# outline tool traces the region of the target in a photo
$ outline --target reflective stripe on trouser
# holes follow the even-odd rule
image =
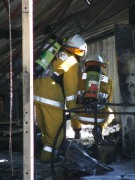
[[[95,118],[86,117],[80,116],[76,116],[76,120],[77,119],[81,121],[92,123],[96,122],[95,121]],[[97,123],[104,123],[106,119],[107,118],[97,118]]]
[[[46,151],[52,153],[52,148],[53,147],[45,146],[43,147],[43,151]],[[56,154],[54,155],[56,155],[58,151],[56,149],[54,153]]]
[[[95,118],[81,116],[77,115],[74,120],[73,118],[71,121],[71,125],[73,129],[80,129],[81,128],[81,124],[93,124],[93,126],[95,122]],[[101,124],[105,124],[103,123],[107,121],[107,118],[97,118],[97,123]]]
[[[55,107],[44,104],[41,104],[35,103],[36,105],[36,117],[37,123],[41,131],[42,135],[42,141],[44,146],[54,147],[53,146],[54,140],[60,126],[63,121],[63,110]],[[58,149],[63,139],[64,134],[62,129],[57,140],[57,143],[55,149]]]
[[[71,122],[71,125],[73,129],[77,129],[81,128],[81,124],[90,124],[94,125],[95,121],[95,119],[90,117],[78,116],[77,115],[75,120],[74,118]],[[106,115],[108,116],[103,118],[99,118],[98,117],[97,122],[102,128],[106,128],[115,118],[114,114],[108,114],[110,115]],[[108,112],[112,112],[114,111],[110,108],[108,108]]]

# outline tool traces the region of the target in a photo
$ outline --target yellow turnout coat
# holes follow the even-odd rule
[[[112,102],[113,95],[114,89],[114,83],[112,79],[113,78],[108,77],[104,75],[100,76],[102,77],[100,87],[100,98],[105,98],[108,102]],[[84,124],[90,124],[94,125],[95,123],[95,121],[94,114],[87,114],[81,113],[83,114],[76,114],[75,118],[71,120],[71,125],[74,130],[76,129],[80,129],[81,127],[81,123]],[[112,114],[97,114],[97,124],[103,128],[107,127],[107,125],[111,123],[114,118],[114,115]],[[81,91],[85,91],[86,81],[85,79],[82,79],[82,74],[79,79],[78,88],[79,95]],[[98,106],[99,111],[104,112],[112,112],[112,109],[110,107],[101,105],[103,106],[99,107]],[[80,106],[80,105],[81,104],[77,105]]]
[[[55,137],[61,124],[63,120],[63,110],[65,107],[65,101],[66,103],[66,107],[69,108],[75,108],[76,106],[77,89],[78,83],[78,63],[74,55],[71,54],[66,51],[62,51],[57,55],[57,59],[53,61],[53,75],[57,76],[58,80],[61,75],[62,77],[62,83],[63,88],[50,76],[51,77],[47,77],[36,79],[34,81],[34,99],[36,107],[36,120],[39,127],[42,133],[43,149],[43,151],[41,155],[41,159],[47,160],[45,159],[49,158],[45,155],[52,152],[52,148]],[[61,132],[56,145],[56,150],[58,150],[63,138],[63,132]]]

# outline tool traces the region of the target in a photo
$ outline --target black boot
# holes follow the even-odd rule
[[[95,125],[92,131],[92,133],[94,137],[95,143],[101,143],[103,139],[102,138],[102,131],[101,127],[97,126],[97,128]]]
[[[80,133],[81,129],[74,129],[75,135],[74,134],[74,139],[81,139],[81,131]]]

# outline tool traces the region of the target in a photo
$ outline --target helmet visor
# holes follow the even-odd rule
[[[81,50],[77,48],[74,48],[74,53],[79,56],[83,56],[84,54],[84,50]]]
[[[77,48],[66,47],[67,50],[79,56],[83,56],[85,51],[83,50],[81,50]]]

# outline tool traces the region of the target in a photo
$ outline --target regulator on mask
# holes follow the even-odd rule
[[[61,48],[62,44],[62,41],[59,41],[59,42],[54,39],[53,40],[52,38],[48,40],[44,46],[43,49],[41,56],[36,60],[35,59],[34,66],[34,77],[37,78],[42,77],[42,76],[45,72],[46,71],[47,71],[50,64],[54,58],[57,53],[58,53]]]
[[[87,58],[86,58],[85,62],[86,72],[87,73],[86,76],[87,76],[86,79],[86,86],[85,91],[83,96],[84,100],[83,100],[85,105],[95,102],[97,102],[99,98],[100,89],[101,75],[101,68],[103,64],[103,62],[102,58],[98,55],[94,55],[96,54],[92,55]]]

